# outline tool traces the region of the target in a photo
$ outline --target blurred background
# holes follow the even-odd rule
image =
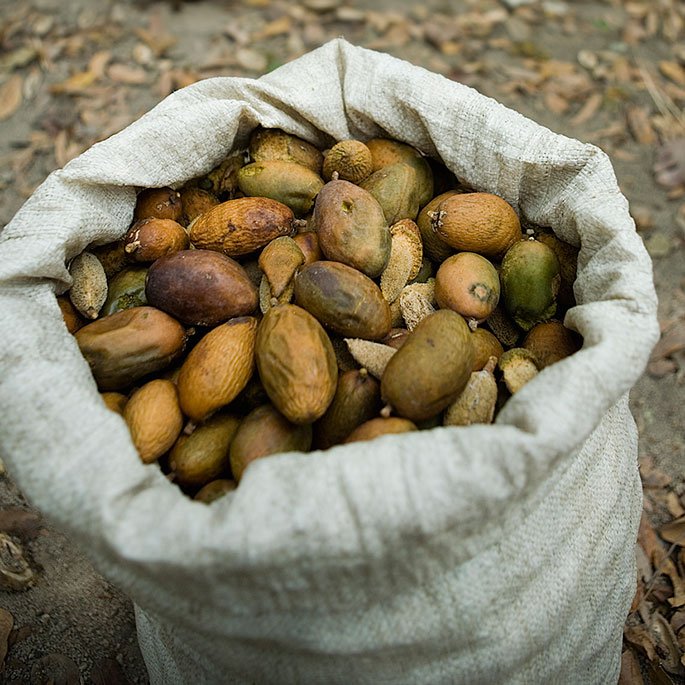
[[[210,76],[258,77],[339,36],[357,45],[388,53],[472,87],[561,134],[600,146],[611,158],[636,224],[654,261],[662,337],[630,400],[640,433],[640,467],[646,494],[638,557],[638,592],[626,624],[622,678],[624,683],[678,683],[685,677],[685,535],[685,422],[683,418],[685,363],[685,4],[682,0],[422,0],[300,0],[186,1],[0,0],[0,227],[4,226],[47,175],[98,141],[124,128],[175,90]],[[8,536],[35,569],[36,583],[29,591],[0,593],[0,680],[10,683],[82,682],[105,683],[147,683],[137,643],[130,602],[96,573],[76,549],[33,511],[6,474],[0,480],[0,534]]]

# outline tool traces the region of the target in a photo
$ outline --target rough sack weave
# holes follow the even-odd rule
[[[618,677],[622,628],[635,588],[634,545],[642,501],[636,461],[636,430],[627,406],[627,393],[643,370],[658,333],[651,266],[606,156],[598,148],[557,135],[470,89],[402,61],[336,40],[260,79],[213,78],[174,93],[137,122],[50,175],[0,235],[0,375],[1,457],[28,498],[87,551],[99,570],[136,602],[140,643],[153,683],[408,683],[614,683]],[[531,222],[550,227],[564,240],[581,246],[575,294],[578,303],[564,321],[585,338],[582,351],[546,369],[506,404],[495,425],[436,429],[344,446],[306,456],[291,454],[260,460],[250,467],[237,491],[210,506],[190,501],[154,467],[141,464],[121,417],[104,408],[87,365],[62,321],[54,296],[71,284],[64,263],[93,243],[103,244],[123,235],[131,220],[136,188],[179,184],[216,166],[232,149],[243,146],[256,125],[282,128],[324,147],[338,139],[386,136],[402,140],[439,159],[472,187],[501,195]]]

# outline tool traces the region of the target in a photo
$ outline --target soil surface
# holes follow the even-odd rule
[[[172,2],[123,2],[79,0],[0,0],[0,227],[7,223],[35,188],[50,173],[93,144],[128,125],[175,89],[214,75],[257,77],[342,34],[352,43],[384,51],[471,86],[561,134],[596,144],[611,156],[618,179],[652,258],[664,340],[631,394],[631,405],[639,428],[641,461],[646,480],[645,513],[654,526],[683,515],[685,331],[685,188],[664,188],[656,183],[652,167],[659,145],[685,135],[685,9],[679,0],[582,2],[519,0],[427,0],[416,2],[310,0],[294,3],[276,0]],[[0,606],[13,616],[13,630],[0,638],[9,645],[2,677],[9,683],[48,682],[47,674],[75,672],[86,682],[148,682],[137,643],[131,604],[125,596],[95,572],[84,555],[61,534],[43,523],[6,474],[0,480],[0,527],[24,552],[36,574],[34,586],[23,592],[0,592]],[[655,657],[637,648],[645,678],[665,677],[676,683],[683,674],[671,663],[667,668],[657,646]],[[639,639],[625,641],[632,649]]]

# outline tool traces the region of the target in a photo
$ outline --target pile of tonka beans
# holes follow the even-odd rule
[[[343,140],[325,151],[279,129],[256,129],[247,150],[234,153],[210,173],[179,188],[144,189],[138,194],[132,225],[121,241],[88,249],[69,263],[73,287],[58,299],[66,324],[86,358],[106,406],[122,415],[143,463],[156,463],[187,494],[207,503],[234,489],[251,461],[277,453],[326,449],[334,445],[434,427],[490,423],[503,404],[543,368],[579,350],[581,339],[560,322],[573,301],[577,249],[559,240],[549,229],[522,228],[515,210],[499,196],[467,189],[442,165],[401,142],[387,139]]]

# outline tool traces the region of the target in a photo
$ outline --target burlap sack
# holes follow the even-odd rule
[[[137,605],[140,642],[153,683],[562,683],[611,683],[617,680],[623,623],[635,588],[634,544],[641,507],[634,424],[627,407],[627,393],[643,369],[658,334],[650,263],[606,156],[599,149],[555,134],[468,88],[399,60],[336,40],[258,80],[216,77],[176,92],[126,130],[91,149],[49,177],[0,235],[0,403],[2,458],[29,499],[86,550],[100,571],[130,595]],[[53,295],[70,285],[65,262],[88,246],[121,236],[131,219],[136,187],[176,184],[212,169],[258,125],[280,127],[320,145],[342,138],[394,137],[442,159],[459,177],[476,188],[500,194],[532,222],[551,227],[562,239],[581,246],[575,306],[565,323],[585,337],[582,351],[547,369],[509,401],[493,426],[435,430],[340,447],[307,456],[287,454],[254,463],[236,492],[209,507],[186,499],[155,467],[141,465],[121,418],[104,408],[86,364],[63,323]]]

